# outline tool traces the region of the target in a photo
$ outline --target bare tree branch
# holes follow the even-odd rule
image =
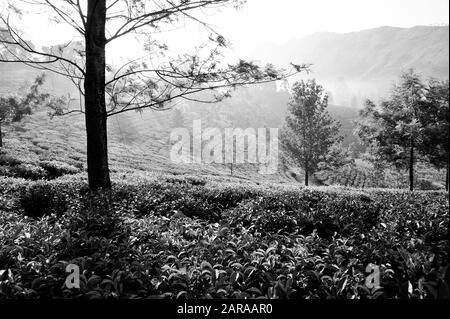
[[[24,51],[24,53],[32,55],[37,55],[48,60],[41,61],[43,60],[19,58],[18,60],[9,61],[5,58],[2,58],[3,62],[22,62],[40,64],[49,64],[57,62],[64,62],[71,65],[77,69],[84,76],[84,69],[75,62],[71,60],[60,55],[39,51],[33,48],[33,46],[19,35],[18,31],[14,30],[8,20],[7,20],[0,16],[0,21],[6,26],[6,30],[10,39],[11,40],[0,38],[0,42],[5,48],[8,46],[12,46]]]
[[[154,23],[165,20],[169,21],[176,18],[177,15],[184,15],[206,26],[207,24],[187,13],[194,10],[207,7],[217,7],[225,5],[235,1],[225,0],[208,0],[186,1],[182,1],[178,4],[176,4],[171,1],[166,0],[165,3],[169,4],[169,6],[164,6],[160,5],[160,9],[149,12],[146,12],[142,14],[133,15],[132,10],[129,10],[128,15],[122,14],[118,14],[113,16],[109,16],[108,19],[122,20],[123,24],[119,27],[107,41],[108,43],[125,35],[147,26],[155,27]]]

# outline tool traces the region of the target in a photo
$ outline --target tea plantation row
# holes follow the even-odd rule
[[[321,298],[448,298],[449,274],[448,216],[449,198],[446,192],[410,192],[378,190],[362,191],[340,188],[301,189],[294,185],[221,184],[199,178],[158,176],[153,179],[116,182],[111,193],[88,194],[85,180],[76,176],[53,180],[36,182],[10,178],[0,178],[0,298],[298,298],[302,299]],[[65,283],[67,277],[66,268],[70,263],[80,267],[80,289],[69,289]],[[379,266],[379,286],[367,285],[367,265]]]

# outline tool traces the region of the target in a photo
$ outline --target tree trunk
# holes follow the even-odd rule
[[[0,148],[4,147],[3,146],[2,133],[2,129],[1,124],[2,124],[0,120]]]
[[[89,186],[91,190],[103,189],[107,189],[111,188],[108,163],[107,134],[107,118],[105,98],[105,52],[106,40],[105,33],[106,11],[106,0],[90,0],[88,3],[85,40],[86,44],[86,72],[84,85],[85,91],[85,110],[87,141],[87,159]]]
[[[411,143],[410,155],[409,170],[409,175],[410,191],[414,191],[414,145],[412,141]]]
[[[305,168],[305,186],[308,187],[309,185],[309,172],[308,168]]]
[[[446,181],[445,185],[447,193],[449,190],[449,161],[447,161],[446,172]]]

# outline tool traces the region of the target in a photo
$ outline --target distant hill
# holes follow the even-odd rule
[[[361,106],[361,100],[365,97],[378,97],[385,94],[402,71],[413,67],[426,78],[431,77],[445,79],[449,78],[449,27],[418,26],[411,28],[405,28],[385,27],[343,34],[326,32],[313,34],[302,38],[290,40],[286,45],[266,45],[258,47],[254,54],[261,61],[284,65],[291,62],[300,63],[312,63],[312,74],[308,77],[313,77],[317,79],[331,92],[334,99],[333,103],[356,107]]]
[[[79,94],[76,87],[70,82],[70,80],[62,76],[49,72],[44,72],[24,65],[20,63],[0,63],[0,94],[15,94],[25,85],[30,85],[33,81],[35,77],[42,73],[46,73],[47,75],[45,86],[48,91],[56,95],[62,95],[66,96],[70,93],[71,98],[78,98]]]
[[[330,114],[342,123],[341,132],[346,146],[355,143],[354,122],[358,117],[358,110],[364,97],[375,97],[384,95],[403,70],[413,67],[426,77],[448,78],[449,56],[449,27],[419,27],[407,29],[384,27],[376,29],[346,34],[320,33],[291,41],[284,46],[270,45],[260,48],[254,57],[278,64],[285,64],[290,62],[313,63],[313,74],[308,75],[317,79],[331,95],[329,109]],[[246,164],[233,167],[233,177],[227,165],[177,165],[169,161],[170,144],[169,137],[174,125],[174,111],[162,112],[147,111],[142,114],[131,112],[109,120],[110,159],[112,172],[117,175],[137,171],[143,173],[159,171],[177,174],[209,175],[221,178],[286,181],[288,168],[283,166],[275,176],[265,176],[258,174],[256,166]],[[81,168],[85,163],[85,141],[84,120],[82,116],[48,119],[44,110],[13,127],[5,128],[6,155],[25,159],[34,169],[40,160],[58,160]],[[282,127],[286,116],[289,93],[279,89],[274,82],[263,85],[241,88],[233,92],[232,97],[216,104],[209,105],[187,102],[179,104],[185,127],[190,128],[193,120],[202,119],[202,127],[239,127],[243,128]],[[21,64],[0,63],[0,94],[17,93],[25,82],[29,83],[41,72]],[[46,84],[48,91],[56,95],[69,95],[75,99],[79,95],[69,80],[50,73]],[[341,179],[340,175],[321,177],[331,183]],[[352,185],[362,176],[367,177],[365,173],[352,175]]]
[[[24,85],[28,85],[33,82],[34,78],[42,73],[46,73],[47,77],[45,85],[48,91],[56,95],[66,95],[70,94],[71,98],[79,99],[79,91],[69,79],[63,76],[47,71],[28,66],[22,63],[8,63],[0,62],[0,94],[14,94],[21,89]],[[73,42],[69,45],[62,45],[51,47],[44,47],[39,49],[40,51],[49,52],[62,52],[63,56],[69,59],[74,59],[75,56],[78,56],[77,50],[83,50],[83,44],[79,42]],[[0,53],[9,59],[12,59],[11,54],[2,46],[0,49]],[[7,38],[8,36],[5,31],[0,29],[0,37]]]
[[[338,105],[343,105],[359,108],[366,97],[377,99],[385,94],[403,70],[414,68],[426,78],[433,77],[447,80],[449,76],[449,26],[418,26],[411,28],[383,27],[356,32],[342,34],[329,32],[316,33],[297,39],[293,39],[283,45],[277,45],[269,44],[258,47],[250,58],[279,65],[285,65],[291,62],[300,63],[312,63],[312,73],[306,77],[315,77],[331,94],[330,103]],[[17,90],[24,81],[31,81],[33,76],[37,75],[39,71],[21,64],[12,64],[0,63],[0,94]],[[50,75],[47,86],[56,94],[66,94],[71,93],[72,98],[78,96],[75,88],[68,80],[55,75]]]
[[[332,116],[342,123],[341,133],[344,137],[344,144],[348,145],[356,141],[353,135],[354,123],[358,116],[357,109],[361,107],[364,99],[368,97],[376,99],[385,94],[403,70],[413,67],[425,77],[449,78],[449,27],[433,27],[419,26],[407,29],[391,27],[385,27],[343,34],[333,33],[317,33],[298,39],[294,39],[283,45],[263,45],[255,51],[254,58],[281,65],[291,62],[312,63],[312,74],[308,75],[317,79],[330,94],[330,103],[329,110]],[[189,103],[189,110],[185,120],[189,123],[193,119],[201,118],[213,126],[226,127],[230,125],[237,127],[281,127],[285,119],[289,94],[276,88],[274,83],[259,86],[239,89],[233,93],[233,97],[212,106]],[[122,142],[137,144],[141,143],[139,136],[156,133],[160,125],[154,120],[155,114],[151,112],[142,116],[132,113],[110,121],[112,126],[120,136]],[[20,64],[0,63],[0,94],[16,92],[25,81],[31,82],[40,71]],[[46,85],[50,92],[58,95],[70,93],[72,98],[78,98],[78,92],[69,80],[50,73]],[[161,118],[172,117],[167,112]]]

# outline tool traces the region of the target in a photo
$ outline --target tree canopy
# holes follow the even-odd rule
[[[434,80],[432,80],[426,85],[413,69],[401,75],[399,84],[395,85],[391,92],[391,96],[383,101],[378,108],[372,101],[368,100],[361,114],[362,120],[358,123],[357,133],[362,140],[366,142],[377,159],[392,164],[398,169],[409,169],[410,190],[414,190],[414,165],[418,155],[439,167],[448,166],[448,84]]]
[[[339,135],[339,123],[332,118],[327,111],[328,102],[328,98],[321,85],[317,84],[315,80],[308,80],[295,83],[292,90],[292,96],[289,106],[289,114],[286,119],[286,124],[282,131],[281,140],[282,145],[287,157],[299,165],[305,172],[305,183],[308,187],[309,180],[309,176],[318,170],[320,163],[330,159],[331,151],[343,138]],[[340,152],[333,152],[333,154],[343,154]]]

